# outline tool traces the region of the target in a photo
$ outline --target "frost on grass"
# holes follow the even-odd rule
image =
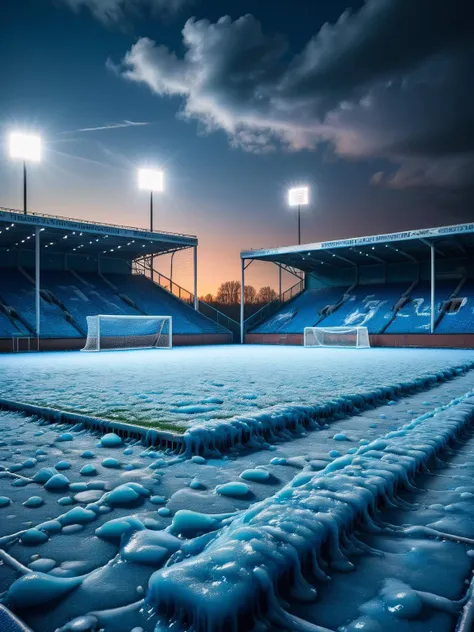
[[[125,422],[181,432],[204,422],[254,416],[263,411],[270,413],[284,407],[307,405],[317,406],[341,397],[357,397],[371,391],[404,384],[474,361],[474,352],[459,350],[389,350],[383,349],[357,350],[306,349],[297,347],[216,346],[208,347],[174,348],[170,354],[155,350],[90,355],[77,352],[5,356],[0,367],[0,380],[3,398]]]
[[[441,465],[439,481],[446,482],[446,495],[435,489],[431,499],[413,505],[413,530],[407,529],[409,503],[403,504],[394,493],[398,480],[410,484],[412,474],[466,424],[464,395],[472,386],[472,372],[442,383],[432,376],[451,377],[453,368],[467,364],[473,354],[460,352],[381,352],[379,368],[399,361],[399,368],[370,373],[371,384],[356,384],[356,373],[367,371],[361,354],[351,351],[346,357],[357,358],[358,367],[340,367],[335,359],[327,362],[330,378],[342,390],[352,384],[354,392],[323,391],[323,402],[344,395],[354,411],[364,402],[360,389],[397,388],[414,382],[425,388],[404,398],[383,402],[379,408],[318,424],[313,431],[279,432],[275,439],[205,458],[146,448],[134,440],[102,439],[79,426],[49,424],[15,413],[0,411],[0,589],[4,601],[36,632],[74,631],[147,632],[183,631],[189,624],[204,632],[229,629],[296,630],[347,628],[347,632],[361,629],[399,632],[412,615],[419,631],[452,631],[474,558],[468,555],[474,543],[457,545],[447,535],[474,537],[474,447],[459,450],[459,463],[448,473],[444,463],[433,458],[429,472]],[[278,401],[283,381],[305,355],[304,349],[279,350],[270,363],[270,351],[264,348],[259,377],[251,371],[235,379],[235,366],[227,360],[231,374],[217,375],[215,364],[188,383],[178,382],[168,404],[227,406],[229,401],[256,403],[263,397]],[[378,526],[368,521],[382,496],[386,507],[399,510],[400,529],[392,528],[396,542],[360,542],[346,526],[365,516],[370,528]],[[312,354],[304,391],[311,402],[325,384]],[[276,365],[276,358],[285,359],[285,366],[276,368],[272,376],[263,374],[263,366]],[[160,376],[154,367],[155,385],[142,396],[158,395]],[[293,408],[308,409],[302,389]],[[443,540],[435,546],[425,535],[443,532]],[[423,490],[437,480],[431,475],[416,486]],[[277,419],[278,405],[272,405],[267,419]],[[330,586],[338,586],[337,601],[332,604]],[[150,380],[148,366],[141,363],[141,375]],[[448,574],[445,588],[433,579]],[[369,564],[366,576],[358,576],[358,568]],[[71,392],[77,397],[77,376],[71,383]],[[247,361],[260,350],[244,350]],[[58,378],[64,379],[63,365],[58,367]],[[208,386],[220,395],[201,392]],[[109,388],[112,406],[117,393]],[[142,385],[137,383],[129,391],[138,392]],[[57,356],[82,358],[78,353]],[[93,393],[83,402],[95,402]],[[52,355],[44,354],[50,368]],[[335,374],[346,371],[347,379]],[[456,403],[442,411],[456,397]]]

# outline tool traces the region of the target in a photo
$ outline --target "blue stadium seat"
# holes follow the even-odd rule
[[[195,311],[192,307],[188,306],[165,290],[161,288],[143,275],[129,275],[109,274],[105,277],[116,287],[118,292],[123,294],[132,300],[143,313],[154,315],[169,315],[173,317],[173,333],[180,334],[227,333],[227,330]]]
[[[338,303],[344,292],[344,288],[329,288],[307,291],[281,307],[279,311],[270,318],[253,329],[251,333],[302,333],[305,327],[317,325],[323,327],[354,326],[366,326],[371,334],[382,332],[386,326],[385,333],[389,334],[428,333],[430,329],[431,313],[430,298],[430,283],[422,282],[411,292],[411,300],[399,311],[391,322],[394,313],[393,308],[408,288],[408,284],[370,285],[359,286],[352,290],[350,298],[335,311],[322,318],[317,313],[327,305]],[[436,329],[436,333],[474,333],[474,280],[465,284],[459,296],[464,299],[458,313],[445,314]],[[457,285],[457,280],[451,281],[438,281],[436,285],[436,308],[435,321],[439,316],[442,303],[449,298]]]
[[[104,314],[127,315],[136,315],[140,312],[125,304],[106,282],[104,282],[98,274],[81,274],[81,278],[87,283],[84,283],[70,272],[64,271],[45,271],[42,276],[42,285],[54,294],[63,304],[67,310],[82,329],[86,331],[87,327],[86,317],[91,315]],[[77,331],[75,335],[80,336]]]
[[[41,288],[49,293],[60,305],[41,299],[41,335],[56,337],[81,337],[80,331],[66,319],[66,312],[70,314],[73,320],[83,331],[87,331],[86,316],[100,314],[129,315],[168,315],[173,317],[173,332],[177,334],[202,334],[229,333],[226,329],[208,319],[142,275],[110,274],[106,280],[97,274],[81,273],[79,278],[70,272],[43,270],[41,277]],[[0,276],[0,296],[6,305],[14,308],[34,330],[35,326],[35,312],[34,285],[19,269],[8,268]],[[19,332],[4,314],[0,312],[0,337],[9,337]],[[29,277],[33,277],[34,271],[28,270]],[[27,330],[20,332],[27,334]]]
[[[323,327],[346,326],[367,326],[369,333],[379,333],[390,320],[393,314],[393,307],[408,288],[408,284],[394,284],[392,285],[361,285],[352,290],[350,298],[336,311],[322,320],[319,325]]]
[[[441,321],[436,328],[436,333],[474,333],[474,281],[468,281],[464,285],[459,293],[457,298],[461,299],[461,305],[458,311],[454,313],[445,313]]]
[[[0,295],[5,303],[16,310],[30,326],[33,331],[36,327],[35,304],[35,291],[33,283],[19,270],[15,268],[7,268],[1,273],[0,290]],[[46,336],[65,337],[77,336],[78,332],[65,318],[64,313],[59,306],[49,303],[42,298],[40,302],[41,316],[41,333]],[[17,332],[12,325],[9,336]],[[29,275],[34,277],[34,272],[30,270]]]
[[[251,333],[302,333],[305,327],[316,325],[321,319],[319,311],[328,305],[336,303],[341,299],[346,288],[325,288],[317,290],[308,290],[299,295],[294,299],[283,305],[278,312],[269,319],[255,328]]]
[[[430,333],[431,309],[431,293],[430,284],[426,282],[422,282],[411,293],[411,300],[398,312],[396,317],[384,333],[388,334],[401,333],[405,334],[410,333]],[[456,282],[442,281],[436,282],[436,308],[435,319],[439,316],[441,303],[449,298],[456,286]]]

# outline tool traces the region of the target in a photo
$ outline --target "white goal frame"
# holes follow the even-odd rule
[[[113,351],[139,350],[148,349],[172,349],[172,317],[159,315],[109,315],[100,314],[86,317],[88,329],[85,346],[80,350],[86,352]],[[152,338],[151,343],[153,344],[132,346],[107,346],[105,349],[101,344],[101,324],[105,320],[127,320],[135,322],[157,320],[157,330],[156,334],[144,334],[106,335],[107,339],[132,337],[141,338]],[[166,322],[168,325],[168,333],[162,334]],[[153,340],[153,336],[157,337]],[[167,344],[159,344],[164,342]]]
[[[314,347],[323,348],[339,348],[352,349],[370,348],[370,339],[367,327],[361,326],[343,326],[341,327],[306,327],[304,330],[304,346],[314,348]],[[355,335],[355,344],[337,344],[338,338],[340,342],[343,335],[351,336],[353,340]],[[335,344],[330,343],[331,337],[335,340]]]

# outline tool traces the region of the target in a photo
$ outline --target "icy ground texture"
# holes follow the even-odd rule
[[[449,632],[461,606],[434,599],[433,594],[452,600],[461,599],[472,560],[468,553],[474,546],[427,539],[421,532],[410,536],[392,529],[385,540],[371,541],[373,525],[368,519],[367,547],[356,541],[349,526],[340,542],[336,517],[343,526],[351,511],[334,500],[335,493],[310,490],[312,480],[335,486],[342,457],[351,459],[357,450],[421,416],[430,424],[428,443],[437,444],[443,436],[464,424],[468,404],[460,402],[432,419],[431,414],[472,389],[474,380],[471,372],[421,392],[344,419],[335,420],[313,432],[284,436],[265,450],[235,450],[220,458],[184,457],[144,448],[138,444],[94,435],[78,427],[51,425],[14,413],[0,413],[0,519],[0,591],[2,598],[35,632],[98,632],[167,632],[171,620],[160,623],[153,608],[202,617],[196,627],[207,632],[218,628],[225,608],[248,607],[239,623],[232,617],[221,629],[251,630],[254,624],[268,630],[318,630],[314,624],[333,629],[366,616],[371,620],[362,631]],[[414,511],[409,523],[426,525],[472,538],[474,446],[456,451],[458,465],[448,477],[443,469],[419,484],[420,489],[438,486],[426,504],[435,505],[428,510],[417,497],[421,511]],[[358,472],[341,491],[350,502],[364,494],[367,503],[378,496],[383,479],[388,490],[392,485],[387,448],[378,473],[371,469],[365,492]],[[313,509],[321,493],[334,512],[332,538],[318,550],[322,531],[303,541],[304,520],[294,526],[309,508],[312,526],[322,530],[332,525]],[[231,604],[226,600],[226,573],[232,580],[235,567],[240,568],[235,588],[244,587],[245,600]],[[425,460],[427,443],[416,425],[408,436],[416,460]],[[326,585],[316,567],[306,566],[304,582],[297,569],[306,552],[333,581]],[[381,618],[386,604],[404,612],[409,605],[416,618],[407,620],[388,613],[391,627]],[[396,453],[393,476],[401,478],[413,461]],[[275,580],[282,575],[281,590],[292,618],[288,620],[275,596]],[[234,559],[224,544],[234,546],[235,534],[242,538],[242,556]],[[258,565],[259,555],[271,550],[272,574]],[[404,506],[390,521],[399,524],[409,520]],[[169,591],[177,575],[185,581],[169,600]],[[376,460],[369,451],[360,458],[361,468]],[[272,604],[277,622],[266,617],[265,603]],[[250,554],[255,555],[256,570],[248,573]],[[245,591],[252,574],[256,582],[250,595]],[[371,556],[368,546],[383,552],[384,558]],[[423,614],[416,614],[417,599],[423,600]],[[192,585],[193,567],[203,571]],[[282,503],[280,523],[273,508]],[[398,603],[405,590],[408,605]],[[315,596],[314,587],[320,596],[316,601],[304,601]],[[393,578],[410,587],[393,585]],[[455,613],[439,610],[438,603]],[[296,492],[293,500],[288,497],[288,490]],[[447,490],[436,499],[438,488]],[[354,566],[354,573],[340,574]],[[172,632],[183,629],[177,623]],[[292,502],[296,511],[287,511]],[[269,516],[268,526],[261,518]]]
[[[222,420],[253,418],[263,412],[268,416],[281,413],[295,405],[319,406],[339,398],[351,398],[423,379],[436,373],[472,363],[474,359],[473,351],[455,350],[339,350],[304,349],[299,347],[225,346],[176,348],[171,351],[161,350],[91,354],[76,352],[3,356],[0,365],[0,382],[4,398],[136,424],[175,429],[179,431],[211,421],[211,430]]]
[[[358,548],[350,533],[359,522],[380,531],[372,516],[379,505],[397,506],[397,491],[402,486],[413,488],[416,475],[429,466],[436,466],[436,456],[474,422],[474,392],[445,407],[424,415],[398,430],[359,448],[355,454],[338,458],[317,474],[301,473],[275,495],[241,514],[201,553],[157,572],[150,578],[147,602],[167,617],[171,616],[178,627],[191,624],[193,631],[222,632],[232,626],[232,630],[265,629],[294,630],[319,630],[285,610],[280,598],[289,595],[298,602],[313,602],[318,597],[314,582],[328,580],[326,569],[347,573],[355,568],[346,552]],[[345,630],[400,630],[405,621],[423,616],[429,608],[453,615],[460,612],[464,601],[454,602],[439,595],[416,590],[398,580],[398,571],[395,579],[388,579],[373,607],[361,608],[366,617],[348,624]],[[419,533],[454,541],[466,531],[472,537],[473,485],[456,486],[446,507],[439,504],[428,509],[443,511],[443,518],[431,524],[432,530],[416,529],[407,533]],[[426,545],[410,563],[422,564],[429,556],[430,548]],[[464,577],[468,577],[472,560],[464,560]],[[326,619],[333,624],[337,615],[326,612]],[[473,482],[467,475],[462,482]],[[469,457],[474,457],[474,444]],[[432,623],[425,629],[434,630]],[[441,565],[438,572],[445,572]]]

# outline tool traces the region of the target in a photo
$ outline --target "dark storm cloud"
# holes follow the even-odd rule
[[[344,13],[334,25],[325,24],[290,66],[286,89],[298,96],[313,95],[326,95],[345,100],[358,95],[365,86],[369,87],[377,81],[402,75],[431,56],[458,47],[473,36],[472,0],[455,0],[451,2],[444,0],[369,0],[357,14]]]
[[[146,84],[158,95],[180,96],[183,101],[182,117],[198,118],[208,130],[224,129],[234,145],[252,151],[267,151],[283,146],[291,150],[314,149],[320,142],[331,143],[337,155],[356,158],[386,158],[396,165],[391,172],[377,174],[373,182],[390,186],[459,185],[463,180],[471,177],[474,152],[474,138],[468,134],[473,129],[474,111],[471,79],[474,45],[474,12],[468,0],[368,0],[361,10],[354,14],[346,13],[333,25],[324,25],[299,53],[291,58],[284,37],[264,35],[259,22],[249,14],[234,21],[227,16],[214,23],[204,20],[189,20],[183,30],[184,56],[180,57],[149,39],[141,38],[124,57],[118,70],[128,79]]]
[[[183,6],[191,4],[192,0],[55,0],[59,3],[67,4],[71,9],[77,11],[85,7],[89,9],[95,17],[106,24],[113,23],[124,23],[128,17],[139,15],[143,9],[147,7],[156,13],[167,14],[174,14],[180,11]]]

